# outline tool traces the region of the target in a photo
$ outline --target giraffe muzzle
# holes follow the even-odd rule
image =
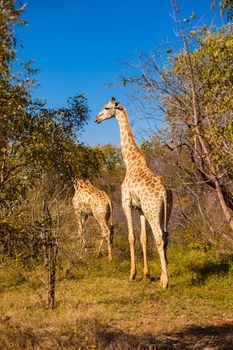
[[[96,117],[95,118],[95,123],[100,123],[101,122],[101,118],[100,120],[98,116]]]

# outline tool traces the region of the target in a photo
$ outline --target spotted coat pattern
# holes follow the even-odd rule
[[[79,236],[83,237],[83,231],[87,218],[92,215],[97,221],[101,229],[101,240],[98,253],[100,254],[103,242],[107,241],[109,259],[111,262],[112,258],[112,252],[111,245],[113,237],[113,219],[112,204],[107,194],[103,191],[93,186],[89,180],[83,179],[76,177],[74,181],[75,194],[72,200],[77,220],[78,226],[78,230]]]
[[[138,209],[140,213],[141,229],[141,233],[140,238],[143,250],[144,268],[143,272],[145,277],[149,277],[149,271],[147,257],[147,246],[146,219],[151,227],[156,243],[158,249],[161,267],[161,273],[160,282],[162,287],[165,288],[168,286],[168,276],[166,250],[168,242],[168,235],[167,226],[170,215],[172,204],[172,196],[171,192],[166,186],[161,177],[153,173],[147,166],[145,158],[136,144],[130,125],[126,111],[126,109],[112,98],[103,108],[98,115],[95,120],[98,123],[116,116],[119,125],[122,156],[126,167],[126,173],[124,181],[121,188],[122,192],[122,204],[127,220],[131,259],[131,267],[130,278],[134,279],[136,275],[135,239],[131,209]]]

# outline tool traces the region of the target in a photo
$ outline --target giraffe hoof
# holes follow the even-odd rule
[[[143,275],[144,280],[147,281],[151,282],[151,278],[149,273],[147,273]]]
[[[134,281],[136,276],[136,273],[132,274],[130,274],[130,281]]]
[[[150,279],[150,274],[148,269],[143,269],[143,275],[144,279]]]
[[[160,282],[160,287],[164,289],[168,288],[168,280],[164,279],[161,279]]]

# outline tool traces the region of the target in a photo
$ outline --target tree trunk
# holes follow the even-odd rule
[[[47,299],[47,305],[49,309],[54,309],[55,305],[55,300],[56,280],[56,266],[57,254],[58,248],[56,242],[54,242],[49,245],[48,250],[49,250],[48,255],[49,257],[47,263],[47,286],[48,290]]]
[[[209,170],[212,175],[212,181],[214,182],[218,198],[227,222],[230,226],[233,231],[233,220],[230,211],[227,206],[222,190],[217,177],[217,173],[211,155],[209,151],[208,142],[205,138],[202,129],[200,125],[200,113],[199,102],[197,97],[195,79],[192,62],[191,60],[189,48],[187,38],[182,22],[181,23],[181,27],[182,29],[184,42],[188,60],[188,64],[190,72],[190,85],[192,97],[193,118],[196,132],[196,136],[200,144],[203,154],[203,161],[204,159]]]
[[[223,194],[221,190],[221,188],[217,180],[215,180],[216,191],[224,214],[226,218],[227,223],[229,224],[232,230],[233,230],[233,219],[229,210],[226,204],[226,202],[224,198]]]

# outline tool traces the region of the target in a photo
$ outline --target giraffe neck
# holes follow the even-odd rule
[[[136,162],[145,162],[145,159],[137,145],[134,138],[130,125],[126,111],[124,109],[122,110],[118,110],[117,115],[116,113],[116,118],[118,122],[120,130],[120,134],[121,150],[123,158],[125,164],[127,169],[133,164],[135,165]]]

